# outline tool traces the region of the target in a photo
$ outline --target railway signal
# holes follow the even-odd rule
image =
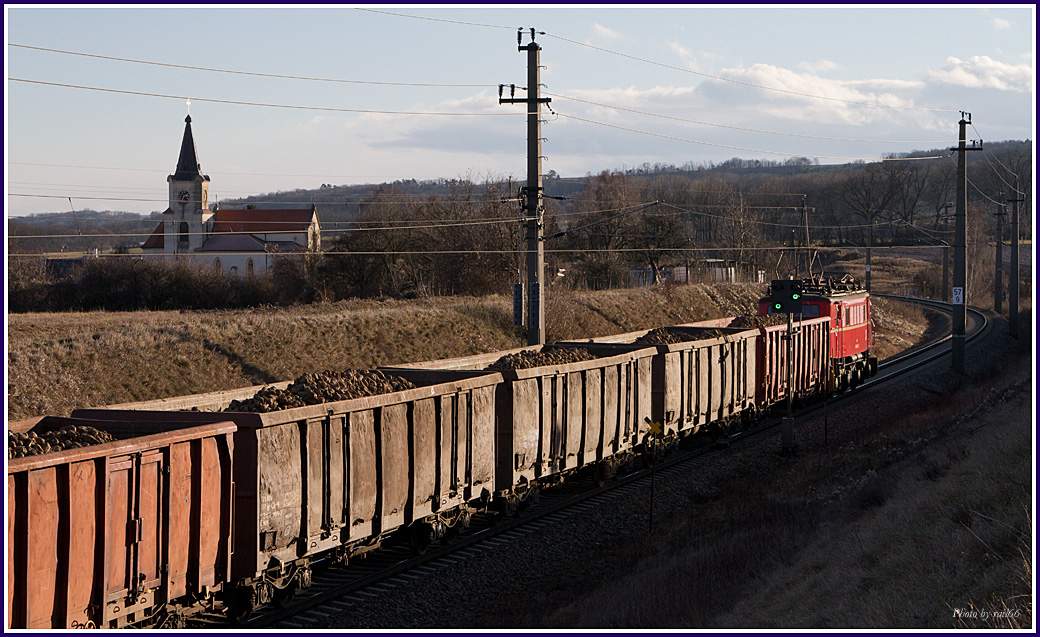
[[[787,314],[787,331],[786,335],[787,347],[787,416],[782,419],[781,435],[782,443],[782,452],[785,456],[794,454],[796,447],[792,416],[793,404],[793,359],[794,355],[793,344],[793,314],[802,314],[802,302],[803,286],[801,280],[773,280],[770,286],[769,306],[771,314]]]
[[[776,314],[798,314],[802,313],[802,282],[799,280],[774,280],[771,285],[770,290],[770,301],[771,313]]]

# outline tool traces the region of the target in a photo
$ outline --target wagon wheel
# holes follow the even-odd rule
[[[250,618],[256,607],[256,594],[252,587],[246,586],[235,588],[232,593],[228,613],[229,617],[234,624],[239,624],[243,623]]]
[[[283,609],[289,606],[295,597],[297,592],[300,588],[298,579],[294,576],[285,587],[274,591],[273,600],[274,605]]]
[[[164,611],[161,617],[155,625],[156,628],[165,629],[182,629],[186,627],[186,620],[182,614]]]
[[[433,540],[433,532],[431,527],[427,524],[419,522],[410,526],[408,530],[408,536],[409,544],[414,551],[419,555],[424,555],[429,547]]]
[[[532,488],[525,499],[522,500],[518,508],[517,513],[518,517],[524,515],[531,507],[539,501],[540,497],[540,488]]]

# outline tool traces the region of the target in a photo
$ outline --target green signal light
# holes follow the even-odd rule
[[[774,309],[778,309],[776,310],[782,309],[782,304],[780,303],[775,303],[774,305]]]
[[[800,294],[796,293],[794,293],[791,298],[794,300],[798,300],[800,298]]]

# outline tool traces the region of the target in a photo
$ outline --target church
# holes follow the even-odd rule
[[[169,206],[163,213],[164,219],[141,246],[144,254],[173,258],[187,258],[236,274],[262,274],[271,266],[276,258],[287,253],[318,253],[321,248],[320,226],[315,206],[301,209],[221,209],[217,203],[211,210],[208,198],[210,178],[201,172],[189,115],[185,120],[185,127],[175,173],[168,176]]]

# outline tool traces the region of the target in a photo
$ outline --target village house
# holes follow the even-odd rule
[[[169,206],[163,213],[164,219],[141,246],[145,255],[156,255],[168,258],[188,258],[236,274],[260,274],[266,271],[280,255],[291,253],[316,253],[321,251],[320,226],[315,206],[299,209],[221,209],[217,204],[211,209],[208,198],[210,177],[201,172],[191,126],[191,116],[185,118],[185,127],[177,166],[174,173],[168,176]]]

